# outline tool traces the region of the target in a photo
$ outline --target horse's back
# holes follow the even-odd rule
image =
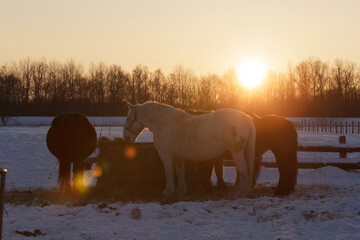
[[[250,136],[255,136],[256,131],[252,119],[247,115],[239,111],[232,109],[222,109],[209,113],[201,115],[192,115],[180,110],[166,108],[167,114],[158,125],[157,131],[153,132],[154,136],[154,143],[159,152],[173,155],[188,159],[197,160],[206,160],[218,157],[226,151],[240,151],[244,150]]]
[[[231,134],[234,134],[234,128],[238,131],[245,133],[243,134],[247,134],[250,132],[254,132],[255,130],[254,124],[251,118],[246,114],[240,111],[234,109],[230,109],[224,108],[226,109],[220,109],[210,114],[213,114],[217,125],[224,130],[227,129],[231,131]]]
[[[279,141],[283,141],[283,139],[288,139],[286,140],[292,143],[290,144],[297,144],[297,133],[295,129],[292,124],[292,122],[282,117],[275,115],[269,115],[264,117],[257,121],[257,132],[262,135],[262,138],[271,138],[270,142],[275,143]]]

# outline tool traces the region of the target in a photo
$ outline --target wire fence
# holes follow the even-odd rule
[[[292,122],[294,126],[297,131],[321,132],[333,133],[348,134],[360,134],[360,121],[343,121],[321,120],[315,120],[317,121],[309,120],[302,120],[300,121],[294,121]]]

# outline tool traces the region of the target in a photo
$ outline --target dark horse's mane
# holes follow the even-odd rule
[[[74,187],[78,190],[83,189],[82,174],[83,176],[83,166],[84,160],[95,150],[97,139],[97,135],[95,129],[84,115],[80,113],[65,112],[57,115],[53,120],[50,128],[48,131],[46,140],[49,151],[56,156],[59,162],[59,173],[58,180],[60,189],[66,191],[71,190],[70,180],[71,172],[71,163],[73,163],[73,172],[74,178],[78,173],[78,181],[74,181]]]

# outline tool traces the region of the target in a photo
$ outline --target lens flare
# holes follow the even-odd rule
[[[137,153],[136,148],[135,150],[134,146],[128,146],[125,150],[125,157],[129,159],[132,159],[136,157]]]
[[[76,174],[73,178],[73,185],[74,189],[78,192],[82,192],[84,191],[82,183],[83,184],[85,185],[83,186],[86,186],[85,182],[86,182],[82,175],[83,174]]]
[[[94,179],[94,177],[93,177],[91,172],[89,171],[85,171],[83,177],[83,182],[85,189],[89,187],[92,183]]]
[[[91,175],[94,177],[98,178],[102,175],[103,171],[101,167],[97,165],[95,165],[92,169]]]

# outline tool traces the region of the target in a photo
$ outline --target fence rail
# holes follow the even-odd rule
[[[348,153],[360,152],[360,147],[353,147],[355,148],[347,147],[343,147],[323,146],[298,146],[297,151],[308,152],[339,152],[340,156],[345,153],[345,157],[347,152]],[[343,169],[343,170],[360,169],[360,162],[354,163],[343,163],[339,162],[333,163],[327,163],[321,162],[317,163],[303,162],[298,162],[298,168],[303,169],[314,169],[323,167],[328,166],[334,166]],[[261,166],[262,166],[270,168],[277,168],[277,166],[275,162],[262,162],[261,160]],[[231,160],[225,160],[224,163],[225,166],[235,166],[235,163]]]
[[[324,167],[328,166],[332,166],[340,168],[344,170],[353,170],[360,169],[360,162],[356,163],[325,163],[321,162],[317,163],[301,162],[298,163],[298,168],[301,169],[315,169]],[[277,168],[277,164],[274,162],[261,162],[261,166],[263,166],[267,168]],[[231,166],[231,167],[235,166],[235,163],[231,160],[224,160],[224,166]]]
[[[346,158],[346,153],[360,152],[360,147],[345,147],[323,146],[298,146],[296,151],[307,152],[338,152],[341,158]],[[324,162],[319,163],[299,162],[298,164],[298,168],[303,169],[319,168],[327,166],[333,166],[338,167],[345,170],[356,169],[360,169],[360,160],[356,163],[344,163],[340,162],[334,163],[322,163]],[[98,157],[93,157],[86,159],[83,169],[90,170],[93,164],[99,161]],[[262,162],[261,160],[261,165],[265,167],[273,168],[277,168],[276,162]],[[224,160],[224,166],[235,166],[234,160]],[[134,143],[137,144],[152,144],[154,143]]]
[[[337,133],[344,134],[360,134],[360,121],[344,121],[322,120],[302,120],[300,121],[292,121],[293,125],[294,126],[296,130],[302,131],[319,132]]]

